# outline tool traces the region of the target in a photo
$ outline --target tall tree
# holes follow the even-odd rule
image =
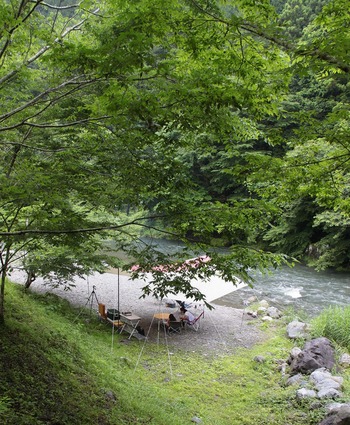
[[[258,172],[254,179],[258,184],[258,192],[282,208],[265,237],[276,249],[305,260],[319,269],[330,268],[349,269],[348,242],[348,210],[347,206],[348,156],[349,98],[348,94],[349,76],[345,66],[338,67],[339,63],[345,64],[350,37],[347,23],[348,15],[344,10],[349,10],[349,5],[341,1],[325,2],[322,11],[313,20],[297,26],[301,37],[298,42],[302,49],[308,48],[327,59],[325,62],[315,61],[315,56],[306,57],[295,65],[296,73],[292,81],[290,94],[286,102],[280,105],[283,110],[283,119],[279,119],[277,123],[269,123],[273,128],[271,135],[279,135],[271,139],[283,146],[282,152],[287,152],[282,161],[279,149],[279,159],[273,159],[275,148],[266,155],[254,158],[254,163],[264,167],[262,173]],[[310,9],[309,17],[315,10]],[[332,54],[334,60],[328,61]],[[269,164],[267,173],[265,164]]]
[[[140,263],[142,272],[152,269],[155,262],[174,260],[147,247],[143,250],[134,241],[139,235],[136,228],[153,226],[161,221],[163,231],[182,239],[196,252],[208,251],[214,234],[235,242],[226,258],[211,253],[213,267],[194,268],[180,280],[181,289],[190,291],[189,280],[195,273],[209,277],[217,268],[226,279],[249,278],[248,268],[274,265],[282,259],[251,247],[257,222],[267,222],[270,212],[265,203],[249,196],[220,200],[205,193],[193,179],[187,162],[182,160],[184,151],[194,150],[201,134],[214,135],[230,155],[236,143],[246,143],[256,131],[255,120],[278,112],[278,103],[285,93],[289,79],[290,59],[279,47],[294,55],[306,55],[306,50],[280,41],[274,10],[268,3],[230,2],[179,0],[105,1],[94,7],[94,1],[84,1],[77,6],[68,0],[62,7],[41,1],[14,1],[10,3],[2,0],[3,12],[0,24],[0,87],[3,100],[0,113],[1,161],[1,203],[0,207],[2,247],[2,280],[0,296],[0,319],[3,319],[5,279],[15,252],[29,253],[73,249],[74,256],[65,255],[64,266],[76,258],[85,269],[80,248],[92,243],[98,250],[104,238],[113,236],[120,248],[129,251]],[[324,47],[310,50],[311,60],[322,61],[334,68],[344,69],[341,51],[336,59]],[[156,277],[162,295],[173,284]],[[132,218],[125,214],[126,207],[133,207],[139,214]],[[180,259],[189,255],[186,251],[178,254]],[[33,254],[27,264],[33,266]]]

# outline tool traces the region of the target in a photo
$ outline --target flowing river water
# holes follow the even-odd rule
[[[238,308],[242,308],[247,300],[252,296],[256,296],[258,300],[266,299],[272,305],[282,310],[288,307],[292,307],[299,311],[301,310],[313,317],[330,306],[346,306],[350,304],[350,273],[322,272],[317,272],[311,268],[305,266],[297,265],[294,268],[284,267],[275,271],[270,276],[256,275],[253,288],[247,287],[240,289],[214,301],[219,304]]]
[[[256,274],[253,288],[245,287],[215,300],[214,303],[237,308],[244,308],[247,300],[252,296],[256,296],[258,300],[266,299],[270,304],[282,310],[290,307],[304,311],[307,315],[314,316],[318,314],[323,310],[331,306],[345,306],[350,305],[350,273],[344,273],[328,271],[318,272],[311,268],[301,265],[297,265],[292,268],[285,266],[275,271],[270,275],[266,275]],[[156,244],[158,249],[169,252],[181,245],[174,242],[163,240],[157,240]],[[150,239],[146,242],[150,243]]]

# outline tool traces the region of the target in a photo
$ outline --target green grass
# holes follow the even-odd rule
[[[350,307],[344,307],[332,306],[325,310],[317,317],[311,321],[312,331],[312,335],[315,337],[325,336],[338,346],[342,347],[350,351],[350,335],[349,331],[350,327]]]
[[[128,424],[177,425],[191,424],[192,417],[199,416],[205,425],[246,425],[254,423],[261,425],[317,424],[324,414],[323,409],[311,410],[307,402],[298,403],[295,398],[295,388],[285,387],[278,365],[280,361],[287,359],[292,343],[284,338],[284,329],[278,329],[268,341],[250,350],[239,349],[234,355],[215,357],[179,350],[169,354],[165,346],[149,343],[143,344],[138,341],[122,343],[119,335],[115,335],[113,347],[110,327],[98,321],[95,314],[71,308],[68,302],[51,295],[41,296],[25,292],[17,285],[8,284],[6,296],[6,323],[0,330],[0,423],[8,425],[71,424],[97,425]],[[264,355],[265,363],[259,363],[253,360],[256,355]]]

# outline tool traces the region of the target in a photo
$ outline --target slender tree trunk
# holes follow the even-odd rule
[[[27,278],[25,284],[25,289],[28,289],[32,283],[36,280],[36,276],[34,271],[29,270],[28,272],[27,270]]]
[[[0,290],[0,325],[2,325],[5,321],[5,283],[8,269],[9,265],[10,253],[10,246],[6,246],[5,250],[2,251],[1,265]]]
[[[1,274],[0,294],[0,325],[4,323],[4,306],[5,288],[6,272],[4,268],[3,267]]]

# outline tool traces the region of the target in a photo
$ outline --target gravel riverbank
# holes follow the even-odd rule
[[[141,299],[143,282],[130,280],[127,274],[119,274],[119,311],[130,311],[142,318],[140,324],[148,336],[148,340],[152,342],[167,343],[169,347],[178,348],[208,354],[229,354],[239,347],[250,347],[266,338],[266,334],[255,324],[253,319],[242,309],[232,308],[212,303],[214,310],[204,309],[204,316],[201,320],[200,328],[197,332],[189,328],[179,333],[166,338],[162,329],[158,330],[157,321],[153,318],[154,314],[159,312],[174,313],[178,309],[167,307],[166,300],[160,301],[151,296]],[[39,278],[32,284],[31,290],[43,293],[50,292],[67,299],[72,305],[91,308],[97,318],[97,302],[104,303],[107,308],[118,308],[118,275],[111,272],[102,274],[96,274],[89,276],[86,280],[78,278],[74,281],[75,287],[66,292],[63,288],[52,288],[44,284],[43,280]],[[25,277],[22,272],[17,271],[12,273],[11,280],[18,283],[24,283]],[[195,308],[189,308],[196,316],[202,311],[202,305]],[[132,343],[141,343],[133,337]]]

